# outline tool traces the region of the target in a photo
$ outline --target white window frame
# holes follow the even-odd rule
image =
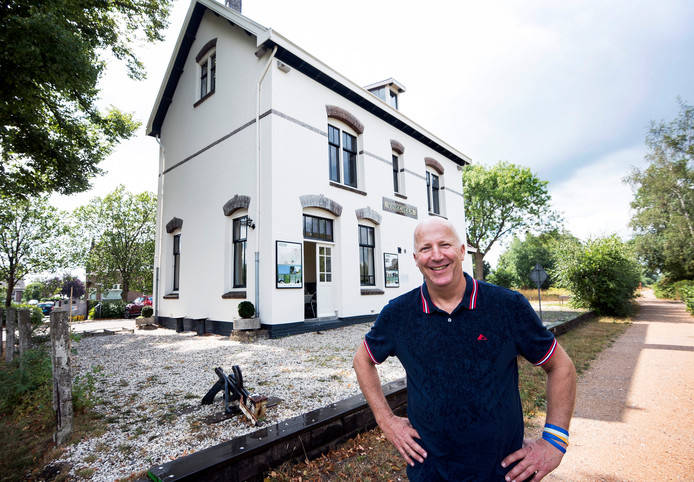
[[[330,181],[349,188],[361,190],[364,184],[363,155],[361,146],[362,144],[362,135],[358,133],[344,123],[331,117],[328,122],[328,143],[329,147],[328,162],[328,176]],[[356,178],[354,184],[349,184],[345,183],[344,168],[344,157],[345,153],[344,142],[344,134],[346,133],[355,138],[354,153],[354,174]],[[332,165],[332,148],[337,148],[337,179],[334,179]],[[331,127],[339,132],[338,137],[339,144],[334,143],[334,141],[331,137]]]
[[[444,191],[444,178],[442,174],[432,169],[427,169],[425,177],[427,200],[427,205],[428,213],[431,214],[441,216],[445,216],[445,207],[443,191]],[[436,204],[438,204],[438,210],[436,210]]]
[[[216,85],[216,48],[211,48],[198,63],[197,88],[197,99],[202,100],[215,93]]]

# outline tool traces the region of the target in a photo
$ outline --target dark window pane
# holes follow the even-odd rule
[[[343,172],[344,184],[357,188],[356,167],[356,150],[357,146],[356,137],[343,131]]]
[[[210,59],[210,92],[214,92],[215,91],[216,83],[216,54],[213,54]]]
[[[363,226],[359,226],[360,275],[360,284],[363,286],[371,286],[375,285],[374,245],[374,228]]]
[[[173,251],[173,291],[179,291],[180,281],[180,234],[174,236]]]
[[[233,283],[234,287],[246,287],[246,274],[247,270],[246,257],[247,221],[248,217],[244,216],[233,221]]]
[[[200,74],[200,98],[204,97],[208,91],[208,65],[206,61],[201,65]]]
[[[329,241],[333,241],[333,231],[332,220],[308,215],[304,215],[304,238],[317,239]]]
[[[392,158],[393,178],[394,192],[399,192],[399,184],[398,180],[399,172],[399,160],[397,156],[393,154]]]

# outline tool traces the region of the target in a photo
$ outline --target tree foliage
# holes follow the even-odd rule
[[[72,276],[70,276],[65,280],[61,289],[60,294],[66,297],[71,297],[74,299],[78,299],[82,297],[86,292],[84,285],[80,279]]]
[[[478,250],[475,254],[475,274],[483,280],[483,263],[484,257],[494,244],[506,236],[523,231],[541,231],[553,228],[560,222],[560,217],[550,207],[551,198],[546,187],[549,182],[540,180],[527,168],[501,161],[491,168],[479,165],[467,165],[463,171],[463,190],[467,228],[467,243]]]
[[[521,289],[536,288],[536,284],[530,278],[530,273],[538,262],[548,273],[554,268],[555,262],[554,251],[557,244],[564,240],[574,239],[569,233],[560,233],[556,230],[538,235],[527,233],[522,241],[519,237],[514,237],[508,248],[499,258],[496,270],[490,278],[491,282],[510,288]],[[547,288],[555,285],[554,277],[549,277],[543,286]]]
[[[73,213],[76,249],[77,257],[85,266],[87,273],[106,285],[121,284],[121,299],[126,302],[128,290],[151,292],[153,287],[153,274],[155,231],[156,197],[151,193],[131,194],[122,185],[103,198],[95,197],[88,205],[79,207]]]
[[[144,67],[133,52],[133,44],[142,40],[157,41],[162,39],[162,31],[166,26],[171,0],[123,0],[118,2],[85,0],[7,0],[0,5],[0,118],[0,192],[22,196],[54,191],[66,194],[88,190],[90,179],[100,172],[98,165],[111,151],[115,143],[132,135],[138,125],[130,116],[113,107],[102,112],[97,105],[99,91],[97,85],[106,68],[105,56],[109,54],[127,63],[129,74],[134,79],[144,78]]]
[[[632,252],[617,236],[613,236],[589,240],[584,243],[574,239],[568,239],[559,244],[555,252],[555,267],[549,274],[555,277],[559,286],[572,292],[571,303],[577,307],[592,309],[601,315],[624,317],[631,313],[631,302],[636,296],[636,290],[639,285],[641,269]]]
[[[649,151],[646,158],[650,165],[643,170],[634,169],[625,180],[635,188],[635,198],[631,205],[635,212],[630,224],[636,233],[635,240],[637,252],[648,268],[660,272],[672,280],[685,279],[694,279],[694,108],[680,99],[680,113],[678,118],[669,122],[652,122],[646,140]]]
[[[71,276],[66,274],[62,277],[54,276],[46,278],[40,278],[28,284],[25,292],[22,298],[27,301],[33,299],[40,300],[53,298],[57,296],[66,279]]]
[[[10,306],[12,291],[17,282],[24,279],[27,274],[57,269],[64,265],[64,257],[60,241],[65,231],[57,210],[49,205],[45,197],[22,199],[13,199],[0,194],[0,278],[6,283],[5,306]]]

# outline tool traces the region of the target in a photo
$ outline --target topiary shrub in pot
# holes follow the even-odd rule
[[[255,309],[253,304],[249,301],[242,301],[238,306],[238,313],[241,318],[252,318],[255,313]]]
[[[153,315],[154,310],[153,310],[152,306],[144,306],[141,311],[141,316],[147,318],[152,317]]]

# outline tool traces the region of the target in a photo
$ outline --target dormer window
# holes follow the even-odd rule
[[[399,109],[398,95],[405,92],[405,87],[401,84],[392,78],[365,87],[365,89],[395,109]]]

